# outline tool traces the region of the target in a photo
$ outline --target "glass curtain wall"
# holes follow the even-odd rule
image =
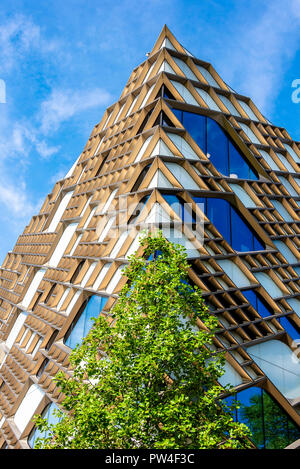
[[[41,415],[43,419],[46,419],[49,424],[53,424],[54,425],[59,422],[60,418],[54,412],[58,410],[58,407],[52,402],[52,403],[47,405]],[[36,427],[34,427],[30,434],[28,438],[28,443],[29,447],[33,449],[35,446],[36,440],[39,438],[46,438],[49,436],[49,432],[45,430],[41,430]]]
[[[79,311],[71,325],[67,333],[64,341],[65,345],[66,345],[73,349],[82,342],[83,338],[87,336],[94,323],[93,318],[97,318],[99,316],[107,301],[107,298],[105,297],[94,295],[89,298],[82,306]]]
[[[261,317],[265,318],[273,316],[274,312],[271,311],[269,306],[265,302],[262,297],[260,298],[259,294],[252,289],[247,290],[243,290],[242,293],[257,312],[259,313]],[[276,318],[278,321],[290,336],[294,340],[300,340],[300,335],[299,330],[296,324],[290,315],[286,316],[283,316],[279,318]]]
[[[193,197],[193,199],[197,205],[200,205],[200,208],[215,226],[220,233],[235,250],[241,252],[260,251],[265,249],[264,245],[260,242],[256,236],[251,230],[246,223],[228,201],[223,199],[202,197]],[[190,212],[189,204],[185,204],[184,201],[175,195],[172,195],[161,193],[166,201],[181,218],[184,223],[195,223],[196,221],[195,215]]]
[[[252,169],[238,148],[217,122],[210,118],[203,115],[183,111],[176,109],[172,109],[173,112],[203,152],[210,158],[210,160],[222,175],[238,178],[254,180],[258,179],[254,169]]]
[[[239,408],[235,410],[233,415],[234,420],[245,424],[250,430],[252,434],[252,440],[258,449],[282,449],[289,445],[300,437],[299,429],[266,391],[260,388],[255,387],[251,387],[225,399],[229,405],[236,400],[239,404]]]

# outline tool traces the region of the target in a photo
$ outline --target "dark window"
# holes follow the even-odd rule
[[[196,204],[200,205],[200,209],[203,210],[206,215],[212,223],[232,247],[234,250],[241,252],[256,251],[265,249],[262,243],[260,242],[242,217],[229,202],[223,199],[199,197],[192,197]]]
[[[77,277],[82,269],[83,266],[85,262],[84,260],[80,262],[74,272],[71,278],[69,283],[74,283]]]
[[[167,115],[162,111],[161,111],[158,116],[153,126],[158,125],[169,127],[175,127],[174,125]]]
[[[284,448],[300,437],[298,428],[276,402],[265,390],[255,387],[251,387],[225,399],[229,405],[234,401],[238,401],[239,405],[239,409],[235,410],[233,416],[236,421],[246,424],[252,434],[252,441],[259,449],[282,449]]]
[[[47,304],[51,297],[54,291],[57,284],[55,282],[51,287],[44,301],[45,304]]]
[[[293,320],[290,316],[286,316],[284,317],[278,318],[278,320],[282,327],[283,327],[293,340],[295,340],[300,339],[300,335],[299,330],[297,326]]]
[[[248,301],[259,314],[263,318],[271,316],[272,314],[268,306],[262,297],[260,297],[258,293],[251,289],[242,292],[245,297]]]
[[[38,293],[37,297],[32,307],[32,311],[34,311],[39,302],[40,299],[43,293],[41,292],[39,293]]]
[[[131,224],[137,221],[138,218],[148,200],[150,196],[148,195],[144,197],[143,197],[137,205],[135,209],[130,217],[128,221],[128,224]]]
[[[49,359],[47,358],[45,358],[42,363],[40,367],[37,372],[36,376],[39,378],[41,377],[49,362]]]
[[[144,179],[151,165],[150,163],[149,165],[145,166],[143,170],[142,170],[135,183],[133,187],[132,188],[131,192],[136,192]]]
[[[137,134],[141,133],[144,129],[153,111],[153,109],[151,109],[147,114],[142,123],[137,133]]]
[[[172,111],[180,121],[184,127],[201,149],[210,159],[213,165],[217,168],[219,172],[226,176],[233,175],[238,178],[256,180],[257,176],[255,172],[250,166],[236,145],[217,122],[210,118],[205,116],[175,109],[172,109]]]
[[[54,330],[52,334],[45,348],[48,351],[51,347],[55,340],[57,336],[59,331],[58,330]]]
[[[99,176],[104,165],[107,159],[108,155],[108,153],[105,157],[104,155],[101,163],[95,175],[95,177],[98,177]]]
[[[165,85],[163,85],[163,97],[167,99],[174,100],[175,100],[175,97],[173,95]]]

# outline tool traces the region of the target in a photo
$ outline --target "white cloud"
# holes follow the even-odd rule
[[[40,54],[48,54],[52,52],[57,54],[61,49],[59,41],[45,39],[41,33],[41,28],[29,18],[23,15],[18,14],[3,22],[0,26],[0,70],[2,73],[11,71],[14,67],[18,66],[24,57],[24,55],[38,49]]]
[[[35,142],[35,146],[37,151],[41,157],[46,159],[55,154],[60,150],[61,146],[50,146],[46,143],[47,142],[43,140],[41,141],[37,141]]]
[[[294,57],[298,48],[300,36],[300,0],[286,0],[283,5],[282,0],[274,0],[270,2],[261,2],[261,8],[262,14],[258,14],[255,22],[244,24],[235,29],[235,33],[231,40],[234,45],[224,57],[223,67],[225,68],[229,83],[240,92],[251,97],[264,113],[268,113],[272,111],[274,99],[278,94],[286,68]]]
[[[45,134],[53,133],[58,129],[61,124],[81,112],[97,106],[102,106],[108,103],[111,98],[110,94],[106,91],[99,88],[87,90],[57,89],[53,89],[50,96],[42,103],[39,115],[41,123],[41,131]]]
[[[52,145],[47,142],[47,139],[54,135],[62,124],[80,113],[88,110],[108,103],[111,99],[110,94],[102,89],[97,88],[88,90],[70,90],[54,89],[46,100],[41,103],[40,108],[32,118],[23,121],[15,122],[9,117],[5,120],[0,118],[0,133],[3,137],[0,141],[0,160],[6,157],[11,158],[18,155],[22,156],[23,164],[34,149],[42,158],[46,159],[59,152],[62,146]]]
[[[18,186],[14,183],[10,183],[8,178],[1,177],[0,182],[0,204],[5,206],[13,216],[14,215],[21,216],[22,218],[27,217],[33,213],[36,208],[36,206],[30,202],[26,190],[27,190],[25,182],[19,182]]]
[[[61,147],[51,143],[53,137],[63,122],[71,119],[89,109],[105,105],[110,99],[110,95],[97,87],[83,90],[56,88],[51,90],[48,97],[39,104],[38,95],[34,102],[35,108],[30,115],[27,110],[25,118],[22,114],[22,108],[18,107],[18,103],[14,103],[14,96],[10,96],[7,104],[1,104],[0,110],[0,223],[5,227],[1,234],[0,252],[9,249],[11,241],[23,230],[25,225],[34,213],[38,213],[43,201],[34,199],[34,190],[31,186],[31,182],[26,184],[26,168],[38,156],[44,160],[59,152]],[[55,39],[48,40],[43,31],[32,19],[23,15],[15,15],[7,18],[0,23],[0,78],[15,80],[15,76],[22,76],[24,68],[32,63],[32,59],[45,63],[47,68],[52,67],[57,71],[57,67],[68,60],[68,47]],[[65,163],[62,159],[61,167],[57,168],[57,177],[65,175]],[[51,86],[51,81],[46,78],[47,86]]]

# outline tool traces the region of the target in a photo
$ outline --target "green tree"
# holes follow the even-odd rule
[[[259,447],[264,447],[268,449],[282,449],[284,448],[299,438],[299,431],[295,424],[290,420],[288,416],[264,389],[262,393],[252,396],[247,404],[248,405],[241,404],[239,413],[242,421],[248,425],[254,437],[253,442]]]
[[[249,446],[248,430],[245,425],[234,422],[228,409],[218,398],[221,390],[216,381],[223,373],[224,356],[217,354],[213,356],[210,348],[217,324],[214,316],[210,314],[197,287],[191,287],[188,280],[189,267],[184,249],[165,240],[161,233],[146,236],[140,241],[145,250],[142,257],[132,256],[123,274],[129,279],[110,315],[97,318],[94,326],[81,345],[74,350],[70,358],[74,373],[71,378],[59,373],[55,379],[65,396],[61,421],[55,425],[49,425],[41,419],[37,421],[39,428],[47,431],[48,436],[38,442],[35,447],[48,448],[138,449],[144,448],[157,449],[245,448]]]

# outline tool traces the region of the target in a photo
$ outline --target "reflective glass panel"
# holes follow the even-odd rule
[[[46,419],[48,423],[54,425],[60,421],[60,417],[59,419],[54,413],[55,410],[58,410],[58,407],[52,402],[52,403],[47,405],[43,412],[41,413],[42,418]],[[38,438],[46,438],[49,436],[49,432],[43,430],[43,431],[35,427],[34,427],[30,434],[28,438],[28,443],[29,447],[33,449],[35,447],[35,443]]]
[[[264,250],[263,245],[258,241],[256,237],[232,206],[231,208],[231,215],[232,237],[232,247],[237,251],[246,252],[244,251],[249,251]]]
[[[183,119],[182,123],[185,128],[192,137],[193,139],[204,153],[206,153],[206,117],[202,115],[194,114],[193,113],[183,112]]]
[[[272,313],[259,297],[255,291],[251,289],[245,291],[241,291],[248,301],[259,314],[263,317],[268,317],[272,315]]]
[[[222,199],[211,198],[207,198],[207,210],[206,215],[221,234],[228,242],[231,245],[230,226],[230,204],[226,201]]]
[[[237,400],[240,404],[240,407],[237,412],[237,417],[238,421],[247,425],[250,430],[252,434],[252,442],[259,448],[264,448],[263,414],[262,401],[262,392],[261,388],[251,387],[237,394]]]
[[[95,295],[91,296],[86,305],[81,313],[76,317],[71,325],[67,334],[67,338],[64,342],[66,345],[73,349],[79,344],[81,343],[83,338],[87,335],[92,327],[94,322],[92,318],[96,318],[99,316],[107,301],[107,298],[105,297]]]
[[[220,125],[214,120],[208,117],[202,115],[174,109],[171,109],[187,131],[205,154],[209,157],[211,161],[214,165],[223,175],[228,176],[233,175],[233,177],[244,179],[257,179],[257,175],[246,160],[238,148]]]
[[[236,251],[245,252],[265,249],[261,242],[256,237],[241,217],[230,204],[229,202],[223,199],[194,197],[193,199],[196,204],[205,204],[205,213],[210,220],[221,234]]]
[[[237,401],[239,407],[233,416],[234,420],[245,424],[250,430],[252,434],[251,439],[258,449],[282,449],[298,439],[300,435],[298,428],[279,405],[265,390],[255,387],[251,387],[225,399],[226,402],[229,406],[233,401]]]
[[[291,319],[288,317],[282,317],[278,319],[279,323],[281,324],[290,336],[292,339],[297,340],[295,339],[300,339],[300,334],[298,330]]]
[[[169,194],[162,194],[167,203],[168,203],[177,215],[181,218],[184,223],[196,223],[196,219],[194,213],[193,213],[191,205],[184,201],[180,198],[175,195]]]
[[[284,448],[299,438],[299,430],[288,417],[285,413],[271,397],[266,391],[263,391],[264,426],[265,432],[265,449],[280,449]]]
[[[207,119],[207,152],[212,163],[218,170],[220,172],[225,175],[229,175],[228,147],[228,140],[224,133],[220,127],[215,121],[211,119]]]

